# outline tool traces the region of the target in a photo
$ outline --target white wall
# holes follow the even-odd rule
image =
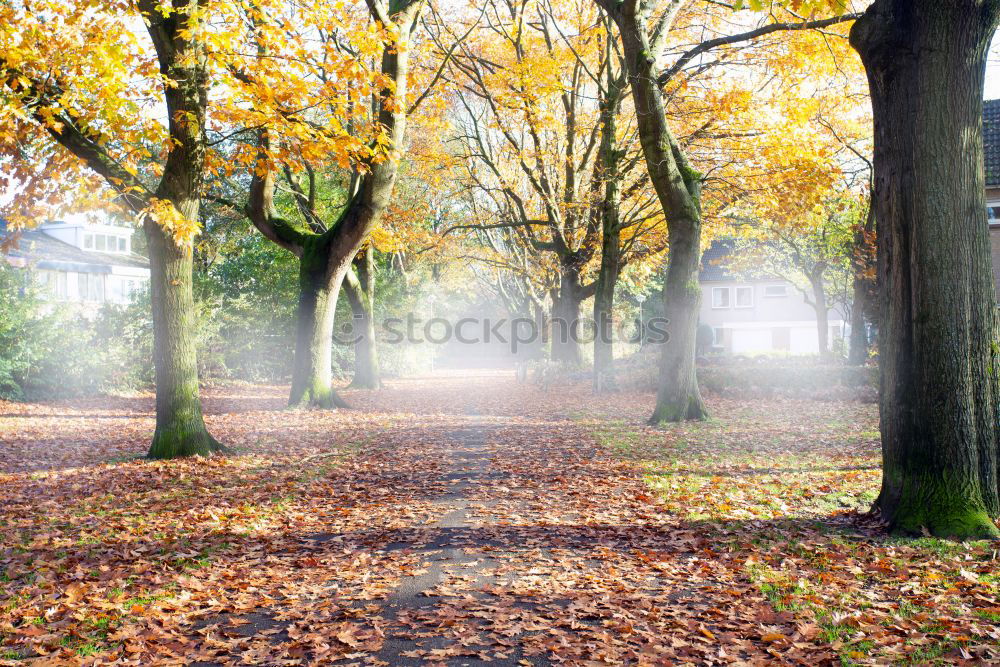
[[[818,355],[818,342],[815,311],[806,301],[802,293],[791,284],[780,280],[758,282],[731,280],[729,281],[701,282],[702,298],[699,321],[723,332],[720,345],[730,354],[750,355],[776,353],[799,355]],[[751,307],[736,307],[736,287],[751,287],[753,296]],[[729,290],[729,306],[720,308],[714,306],[713,288]],[[844,315],[834,308],[828,311],[829,324],[844,329]],[[786,285],[785,295],[780,297],[764,296],[767,285]],[[775,338],[783,336],[774,330],[787,331],[787,349],[775,348]]]

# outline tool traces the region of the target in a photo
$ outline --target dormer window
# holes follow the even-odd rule
[[[85,250],[95,250],[99,252],[114,253],[126,253],[128,245],[126,237],[117,235],[88,233],[84,235],[84,244],[83,246]]]

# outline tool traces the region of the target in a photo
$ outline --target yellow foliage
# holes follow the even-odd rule
[[[191,246],[195,237],[200,233],[200,226],[198,221],[187,218],[168,200],[157,198],[153,198],[141,217],[147,216],[162,228],[178,245]]]

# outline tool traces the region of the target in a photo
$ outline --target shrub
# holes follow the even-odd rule
[[[0,398],[20,400],[58,397],[96,390],[105,380],[104,368],[94,353],[94,332],[92,326],[64,305],[44,302],[22,272],[0,263]]]
[[[697,370],[699,385],[703,392],[738,398],[754,398],[779,396],[833,400],[853,400],[874,401],[877,396],[877,368],[873,366],[858,367],[834,364],[820,364],[816,358],[790,358],[781,359],[741,360],[730,358],[717,359],[715,365],[699,365]],[[658,382],[658,360],[656,346],[650,346],[619,362],[620,385],[646,391],[656,390]]]

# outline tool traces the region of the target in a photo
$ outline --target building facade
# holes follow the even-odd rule
[[[983,127],[987,216],[989,226],[994,275],[998,298],[1000,300],[1000,100],[989,100],[984,103],[984,119]]]
[[[790,282],[779,279],[744,279],[729,273],[725,267],[725,259],[733,247],[724,241],[716,241],[703,255],[699,278],[702,295],[700,323],[711,326],[714,333],[714,348],[717,353],[748,356],[767,355],[817,355],[819,351],[816,312],[806,301],[801,291]],[[834,307],[828,313],[829,338],[831,343],[845,336],[845,316]]]
[[[13,233],[0,220],[0,246],[3,250],[3,257],[9,265],[28,272],[32,281],[54,300],[94,307],[107,302],[122,304],[129,303],[137,293],[148,285],[150,274],[149,261],[132,250],[133,229],[105,224],[54,222],[46,223],[34,229]]]

